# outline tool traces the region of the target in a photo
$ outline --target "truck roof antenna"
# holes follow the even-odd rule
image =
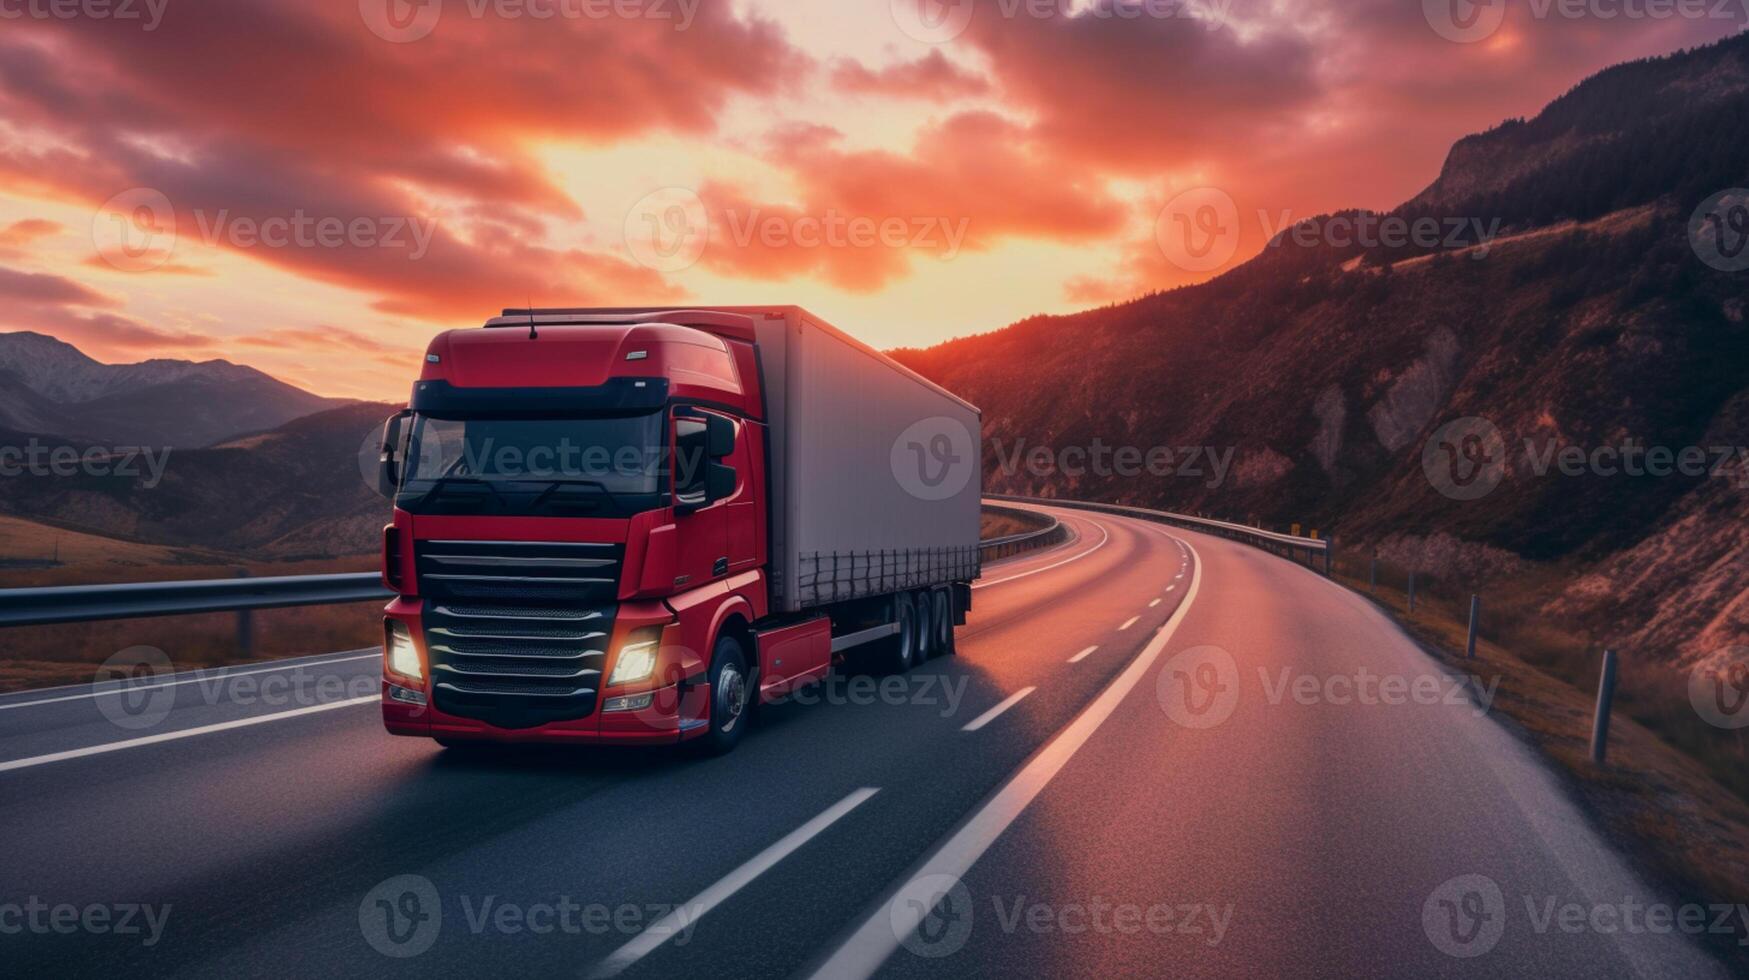
[[[529,330],[529,340],[538,340],[538,335],[531,296],[525,296],[528,302]]]

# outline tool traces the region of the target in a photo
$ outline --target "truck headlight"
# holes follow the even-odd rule
[[[619,649],[615,665],[608,681],[609,686],[648,680],[656,668],[662,630],[662,626],[645,626],[633,630]]]
[[[393,620],[386,620],[386,633],[387,662],[390,672],[415,680],[423,680],[422,663],[410,632],[403,623]]]

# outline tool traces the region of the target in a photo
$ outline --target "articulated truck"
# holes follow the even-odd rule
[[[849,666],[904,672],[932,655],[952,653],[979,572],[980,410],[796,306],[779,307],[511,309],[479,329],[449,331],[432,340],[407,410],[384,424],[377,487],[395,506],[383,538],[383,579],[396,596],[385,608],[382,715],[390,734],[433,738],[446,746],[503,742],[694,743],[704,752],[725,753],[744,736],[754,708]]]

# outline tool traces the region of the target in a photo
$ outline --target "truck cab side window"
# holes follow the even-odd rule
[[[708,504],[707,474],[709,461],[709,426],[704,418],[677,417],[675,423],[675,457],[673,471],[676,507],[696,509]]]

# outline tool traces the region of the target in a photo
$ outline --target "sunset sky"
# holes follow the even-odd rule
[[[1261,248],[1268,223],[1345,207],[1391,208],[1433,180],[1451,141],[1539,107],[1605,65],[1719,38],[1742,27],[1741,4],[1730,19],[1564,17],[1541,1],[1507,0],[1503,22],[1479,41],[1454,42],[1433,27],[1443,0],[1212,0],[1190,6],[1159,0],[1128,18],[1086,1],[1038,12],[1024,0],[976,0],[969,21],[916,0],[429,0],[134,0],[138,19],[11,17],[0,26],[0,330],[32,329],[64,338],[104,361],[226,357],[327,395],[403,399],[425,341],[439,329],[475,325],[505,305],[799,303],[880,347],[919,345],[999,327],[1030,314],[1080,309],[1219,274],[1176,267],[1155,243],[1161,207],[1183,190],[1217,186],[1235,201],[1242,235],[1234,263]],[[812,243],[804,216],[885,231],[885,239]],[[273,245],[256,239],[275,221],[308,227]]]

